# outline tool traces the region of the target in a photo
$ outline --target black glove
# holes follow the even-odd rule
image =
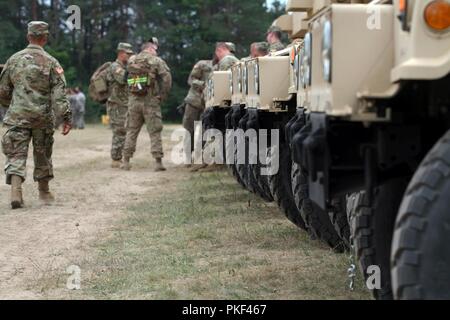
[[[184,115],[186,107],[186,103],[184,101],[182,104],[177,107],[177,110],[180,115]]]

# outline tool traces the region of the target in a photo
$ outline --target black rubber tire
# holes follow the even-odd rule
[[[243,180],[242,180],[240,175],[238,171],[237,165],[233,164],[232,165],[228,165],[228,168],[231,175],[235,178],[239,185],[246,189],[247,187]]]
[[[251,165],[252,171],[252,175],[255,180],[255,184],[256,183],[261,194],[260,195],[265,201],[269,202],[273,202],[274,198],[271,192],[269,184],[268,176],[265,176],[261,174],[261,170],[262,168],[261,164]]]
[[[346,250],[350,250],[351,245],[350,242],[350,226],[347,211],[347,197],[345,196],[334,200],[333,199],[332,208],[329,212],[329,217],[332,224],[335,230],[344,244]]]
[[[450,252],[449,248],[450,238],[450,217],[449,213],[450,203],[450,130],[433,148],[420,166],[409,186],[399,212],[394,236],[392,252],[392,274],[394,294],[397,299],[414,300],[446,300],[450,299]]]
[[[374,266],[378,266],[381,271],[381,289],[371,291],[377,300],[393,300],[393,294],[391,280],[390,265],[391,249],[394,226],[399,206],[407,185],[407,179],[397,179],[391,181],[386,184],[375,189],[373,197],[373,202],[371,206],[366,192],[362,192],[352,195],[349,200],[349,206],[350,224],[354,247],[361,271],[366,281],[370,275],[367,272],[369,267]]]
[[[234,154],[233,156],[233,163],[227,165],[229,173],[235,178],[239,185],[240,185],[244,188],[246,188],[245,184],[241,179],[237,170],[236,163],[235,165],[236,159]],[[234,111],[235,110],[230,110],[230,111],[226,116],[226,122],[225,120],[227,130],[234,130],[232,118]]]
[[[305,221],[308,230],[314,239],[319,239],[323,241],[335,251],[341,253],[345,251],[345,247],[344,243],[340,238],[330,220],[328,212],[322,209],[309,199],[309,194],[308,177],[305,173],[297,163],[292,163],[292,190],[294,197],[295,203],[301,214],[303,221]]]
[[[306,225],[295,203],[294,196],[292,192],[292,184],[291,179],[292,161],[290,151],[287,145],[282,144],[282,145],[275,147],[279,149],[279,170],[277,174],[269,175],[268,179],[271,192],[275,200],[288,219],[301,229],[307,230]],[[273,161],[271,159],[271,153],[274,147],[271,147],[269,151],[268,150],[269,161],[272,165]]]

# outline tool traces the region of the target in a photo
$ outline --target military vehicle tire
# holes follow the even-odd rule
[[[260,164],[250,165],[250,170],[251,170],[249,174],[251,182],[250,183],[254,184],[258,195],[264,200],[268,202],[272,202],[275,200],[274,199],[270,190],[270,189],[267,176],[265,176],[261,175],[261,171],[262,167]]]
[[[323,210],[309,199],[308,176],[298,163],[292,163],[292,190],[296,205],[301,214],[301,216],[313,238],[322,240],[324,242],[337,252],[341,253],[345,251],[345,244],[339,236],[330,220],[328,212]]]
[[[397,299],[418,300],[446,300],[450,299],[450,252],[448,248],[450,241],[450,234],[449,230],[450,222],[449,208],[450,186],[450,130],[436,145],[430,152],[421,165],[410,184],[402,203],[397,220],[392,249],[392,274],[394,295]]]
[[[349,210],[351,231],[353,243],[357,259],[359,263],[360,269],[366,280],[372,275],[368,273],[370,267],[379,267],[381,272],[381,290],[372,290],[374,297],[378,300],[393,300],[393,294],[391,280],[390,265],[391,249],[394,226],[399,206],[407,185],[406,179],[396,179],[385,184],[375,189],[371,206],[370,200],[366,192],[362,192],[354,194],[349,198]]]
[[[351,246],[350,241],[350,226],[347,211],[347,197],[345,196],[334,200],[332,204],[332,208],[329,212],[329,217],[332,224],[335,230],[344,244],[346,250],[349,250]]]
[[[292,161],[289,147],[284,144],[269,148],[271,149],[268,150],[269,164],[273,166],[274,160],[274,155],[279,151],[279,169],[277,173],[269,175],[268,179],[271,192],[275,200],[288,219],[301,229],[307,230],[306,225],[295,203],[294,196],[292,192],[292,183],[291,179]]]

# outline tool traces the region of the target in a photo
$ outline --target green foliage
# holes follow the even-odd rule
[[[177,120],[176,106],[181,103],[188,90],[187,79],[192,67],[198,59],[211,59],[216,41],[231,41],[236,43],[239,58],[248,54],[248,48],[252,42],[264,40],[265,32],[270,24],[285,10],[277,1],[270,10],[266,6],[266,0],[229,0],[225,1],[213,0],[130,0],[70,0],[48,1],[28,0],[14,1],[0,0],[0,16],[2,20],[0,27],[0,62],[4,62],[15,52],[26,46],[26,26],[29,21],[37,19],[47,21],[51,27],[51,36],[47,50],[59,60],[64,68],[69,87],[79,86],[87,90],[90,77],[97,67],[104,63],[115,59],[117,43],[124,41],[132,43],[137,51],[143,42],[154,35],[160,39],[160,54],[171,68],[174,80],[174,87],[168,100],[163,106],[163,112],[166,120]],[[82,29],[71,32],[64,22],[69,16],[65,11],[68,6],[74,4],[81,7]],[[105,108],[94,103],[88,99],[87,114],[91,121],[98,121]]]

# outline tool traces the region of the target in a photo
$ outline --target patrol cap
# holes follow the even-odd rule
[[[48,35],[49,33],[49,27],[48,23],[41,21],[31,21],[28,25],[28,35],[37,36]]]
[[[270,45],[266,42],[257,42],[253,44],[256,50],[264,52],[269,52],[270,48]]]
[[[128,54],[134,54],[133,48],[131,44],[127,43],[119,43],[117,50],[118,51],[122,51]]]
[[[229,49],[231,53],[236,53],[236,45],[234,43],[230,42],[225,42],[226,47]]]
[[[272,33],[277,33],[282,34],[283,30],[282,32],[282,29],[277,26],[273,26],[273,25],[268,29],[267,34]]]
[[[149,43],[153,43],[155,45],[159,47],[159,41],[157,37],[151,37],[148,41]]]

